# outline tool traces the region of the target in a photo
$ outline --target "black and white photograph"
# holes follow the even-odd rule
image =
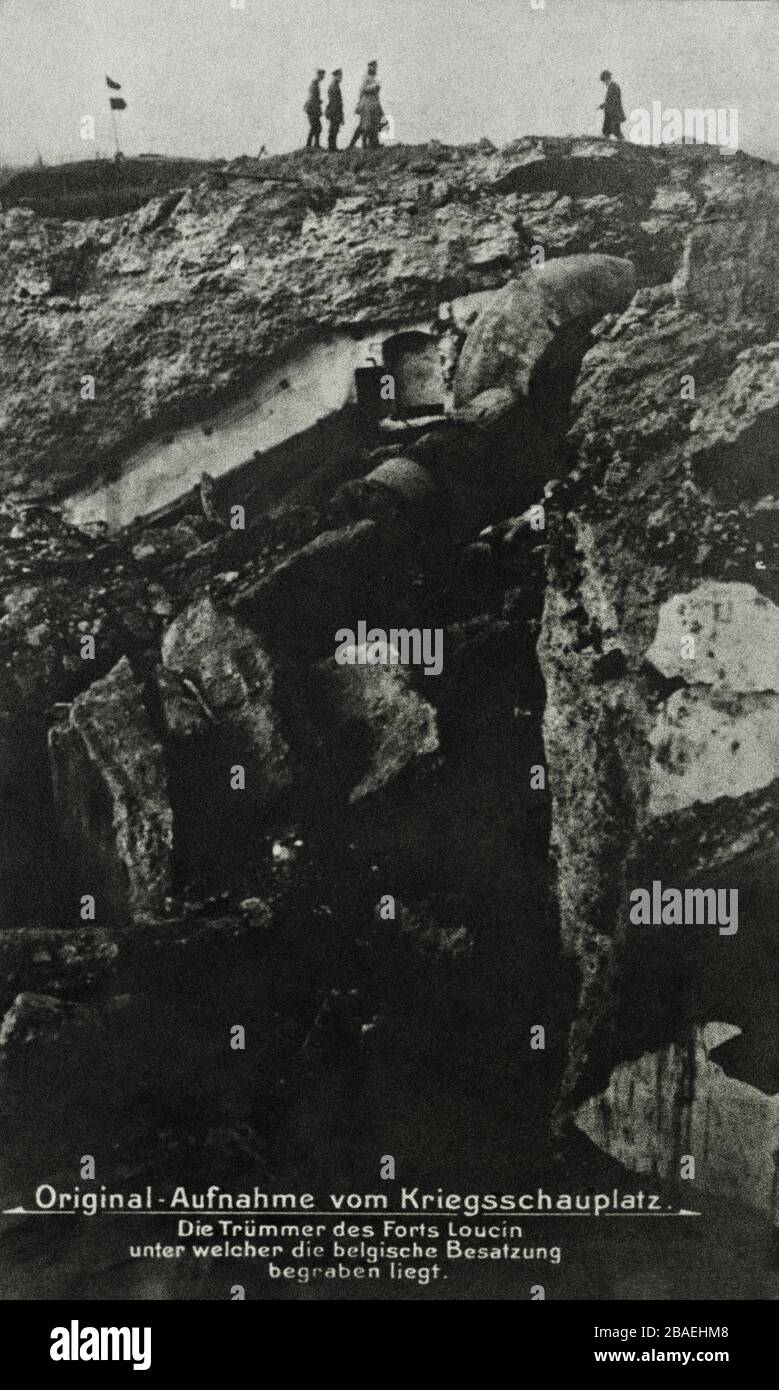
[[[42,1364],[100,1361],[153,1370],[154,1304],[212,1304],[246,1327],[238,1302],[504,1302],[563,1342],[574,1305],[591,1304],[576,1362],[737,1363],[730,1314],[776,1300],[779,1271],[779,939],[776,914],[779,763],[779,216],[778,3],[756,0],[1,0],[0,16],[0,1298],[7,1337],[22,1305],[44,1307]]]

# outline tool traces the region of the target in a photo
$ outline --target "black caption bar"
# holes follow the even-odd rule
[[[320,1308],[281,1311],[280,1300],[271,1306],[249,1302],[153,1302],[3,1303],[0,1310],[4,1354],[50,1385],[78,1377],[81,1384],[112,1383],[117,1376],[141,1385],[187,1375],[224,1378],[245,1364],[260,1372],[266,1358],[289,1358],[289,1373],[300,1379],[307,1357],[313,1372],[328,1345],[328,1360],[337,1345],[339,1361],[354,1364],[366,1331],[378,1342],[384,1336],[382,1316],[336,1313],[336,1322]],[[596,1383],[602,1369],[630,1373],[632,1368],[675,1366],[749,1371],[770,1357],[775,1333],[775,1315],[772,1303],[677,1302],[519,1302],[504,1300],[498,1306],[510,1305],[510,1325],[505,1329],[527,1365],[528,1355],[549,1375],[568,1369],[591,1371]],[[435,1337],[427,1322],[427,1343],[439,1374],[448,1347],[459,1358],[464,1347],[461,1311],[448,1338],[446,1314],[434,1313]],[[403,1336],[393,1316],[392,1342],[399,1376],[404,1374]],[[415,1337],[413,1357],[409,1345],[407,1370],[421,1371],[419,1353],[426,1340]],[[476,1351],[479,1342],[469,1335],[466,1343]],[[295,1298],[293,1303],[330,1301]],[[480,1335],[492,1337],[495,1331],[485,1327]],[[284,1336],[287,1331],[297,1335],[293,1343]]]

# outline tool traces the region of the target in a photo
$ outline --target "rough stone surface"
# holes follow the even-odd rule
[[[279,730],[274,704],[273,668],[257,637],[228,614],[219,612],[210,598],[202,598],[185,610],[169,627],[163,637],[161,650],[164,667],[188,684],[191,695],[187,703],[190,723],[182,715],[179,701],[168,699],[169,725],[175,733],[203,732],[209,725],[226,726],[237,735],[236,761],[249,752],[253,787],[261,786],[263,799],[269,800],[289,783],[288,748]],[[193,707],[198,707],[200,719],[197,723]]]
[[[607,314],[625,310],[636,288],[636,276],[631,263],[623,259],[598,255],[580,255],[549,261],[505,286],[482,311],[468,335],[455,375],[454,404],[463,407],[487,390],[508,389],[513,399],[522,399],[529,391],[531,379],[554,343],[559,330],[572,323],[580,324],[584,332]]]
[[[656,722],[649,735],[653,751],[648,816],[661,816],[722,797],[736,798],[769,786],[779,775],[779,609],[751,585],[706,581],[689,593],[672,597],[660,609],[657,632],[646,658],[667,678],[684,679],[689,689],[674,691],[657,712]]]
[[[775,404],[772,367],[776,322],[775,244],[779,230],[779,183],[775,169],[738,164],[706,172],[700,192],[716,222],[703,222],[688,234],[674,281],[640,289],[624,315],[603,327],[585,360],[572,404],[573,472],[547,502],[548,580],[539,654],[546,683],[545,742],[553,801],[553,839],[563,940],[580,955],[583,993],[571,1040],[568,1093],[604,1084],[603,1061],[634,1049],[638,1019],[614,1018],[636,965],[628,930],[627,894],[649,874],[676,883],[732,865],[745,853],[771,843],[776,831],[776,657],[777,552],[768,443]],[[660,974],[644,987],[673,995],[674,985]],[[696,659],[685,659],[680,644],[684,634],[696,637]]]
[[[425,756],[436,752],[439,746],[436,716],[433,707],[411,687],[407,670],[396,664],[365,664],[368,648],[364,645],[350,648],[343,654],[352,656],[353,664],[335,665],[333,661],[318,665],[319,684],[345,749],[356,737],[367,745],[361,759],[361,773],[349,793],[350,802],[357,802],[390,783],[403,771]],[[351,761],[350,753],[345,752],[345,761]]]
[[[38,218],[30,209],[12,208],[0,215],[0,304],[3,417],[0,487],[21,496],[64,496],[104,478],[141,444],[242,395],[272,362],[311,333],[362,325],[403,323],[433,315],[441,302],[499,287],[528,267],[532,246],[541,245],[549,256],[593,251],[632,259],[643,285],[667,280],[678,267],[684,240],[702,205],[740,196],[755,174],[749,160],[720,171],[715,149],[691,161],[683,150],[629,146],[611,153],[602,141],[530,137],[502,149],[429,147],[343,153],[336,163],[298,155],[224,165],[127,216],[77,222]],[[712,288],[707,265],[717,255],[696,257],[684,283],[691,300]],[[761,248],[769,269],[776,251],[764,216]],[[95,400],[81,400],[81,375],[95,375]],[[698,236],[719,242],[727,233],[720,224],[699,229]],[[750,277],[758,294],[763,269]],[[236,269],[236,247],[242,250],[244,269]]]
[[[236,612],[245,614],[277,649],[313,655],[332,649],[336,632],[349,615],[362,616],[366,606],[397,586],[393,546],[372,520],[366,519],[336,530],[326,531],[282,561],[257,583],[241,587],[233,600]]]
[[[703,803],[714,803],[720,798],[739,798],[768,787],[779,775],[779,703],[775,696],[730,696],[726,694],[708,694],[699,689],[675,691],[658,712],[656,723],[648,735],[652,748],[650,796],[647,815],[660,817]]]
[[[675,595],[660,606],[658,628],[646,658],[666,677],[681,677],[688,685],[705,684],[736,693],[779,692],[779,608],[751,585],[706,580],[688,593]],[[689,653],[685,653],[685,640],[693,642]]]
[[[680,1155],[694,1158],[696,1182],[703,1188],[757,1208],[771,1220],[775,1214],[775,1156],[779,1142],[779,1096],[769,1096],[750,1085],[728,1076],[712,1057],[710,1052],[741,1032],[733,1025],[710,1023],[696,1030],[687,1045],[677,1044],[614,1068],[606,1092],[588,1099],[576,1112],[576,1124],[593,1142],[631,1170],[661,1178],[677,1179]]]
[[[127,659],[123,658],[108,675],[95,682],[73,702],[68,722],[51,728],[49,742],[55,798],[66,831],[86,869],[95,872],[116,914],[141,920],[160,911],[169,888],[169,862],[172,843],[172,815],[168,798],[162,747],[154,737],[140,689]]]

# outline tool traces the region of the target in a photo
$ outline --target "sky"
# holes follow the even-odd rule
[[[48,163],[114,153],[105,76],[120,82],[129,109],[119,115],[122,148],[128,155],[149,152],[219,158],[296,148],[304,142],[307,122],[301,108],[315,67],[343,67],[348,136],[359,83],[369,57],[379,59],[383,103],[396,139],[414,144],[431,138],[462,144],[487,136],[499,145],[525,134],[594,134],[599,130],[600,70],[608,66],[621,83],[626,112],[660,101],[664,107],[735,107],[739,114],[740,145],[751,152],[779,160],[776,64],[779,50],[779,0],[543,0],[412,0],[88,0],[0,0],[0,162],[28,163],[40,156]],[[94,116],[96,141],[81,138],[83,116]]]

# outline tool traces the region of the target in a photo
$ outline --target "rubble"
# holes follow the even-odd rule
[[[66,931],[58,931],[45,928],[0,930],[0,989],[14,995],[21,990],[50,995],[69,995],[87,990],[106,976],[117,953],[117,946],[103,929],[81,927]]]
[[[177,674],[190,697],[187,701],[180,692],[164,697],[169,729],[176,734],[206,731],[209,724],[229,730],[237,739],[234,748],[236,762],[247,756],[256,797],[268,801],[289,783],[288,748],[280,732],[274,706],[274,685],[272,664],[254,634],[237,623],[229,614],[219,612],[209,597],[192,603],[165,631],[160,649],[165,670]]]
[[[631,1170],[662,1179],[679,1179],[682,1160],[693,1159],[695,1181],[705,1190],[725,1195],[760,1210],[771,1222],[775,1219],[776,1153],[779,1146],[779,1096],[769,1096],[750,1085],[729,1076],[710,1054],[742,1031],[730,1024],[708,1023],[695,1029],[690,1040],[619,1065],[612,1073],[607,1091],[584,1102],[576,1112],[576,1124],[591,1140]]]
[[[527,137],[497,152],[477,144],[461,151],[434,143],[422,158],[402,146],[383,150],[370,167],[348,162],[312,170],[292,155],[246,164],[241,178],[208,177],[120,218],[67,222],[39,218],[29,209],[10,208],[0,222],[4,262],[2,330],[14,352],[3,351],[3,394],[8,412],[0,470],[3,492],[66,497],[121,476],[125,460],[244,398],[249,400],[255,382],[317,325],[325,333],[350,333],[376,324],[399,328],[434,316],[440,303],[504,286],[526,268],[534,244],[551,257],[583,251],[628,257],[638,265],[641,284],[670,279],[702,198],[714,196],[712,174],[737,182],[719,167],[715,149],[692,161],[683,150],[630,147],[611,153],[600,141]],[[84,402],[66,364],[77,358],[95,369],[96,398]],[[420,198],[421,164],[429,168],[439,192],[433,199]],[[197,471],[183,482],[182,491],[199,479]],[[155,486],[169,485],[159,469]]]
[[[161,745],[155,740],[140,690],[128,660],[123,657],[108,675],[95,682],[73,702],[67,723],[52,726],[49,737],[54,794],[64,829],[88,874],[95,873],[95,897],[106,892],[110,913],[139,922],[161,910],[170,882],[170,857],[172,846],[172,815],[168,797]]]
[[[760,520],[772,490],[762,429],[770,423],[771,376],[748,405],[744,387],[757,357],[768,365],[775,318],[774,290],[762,278],[773,256],[766,229],[779,223],[779,188],[773,168],[717,173],[719,191],[730,189],[717,226],[705,222],[691,230],[673,283],[641,291],[621,319],[607,325],[585,360],[572,402],[571,447],[576,489],[547,502],[547,588],[539,654],[546,686],[545,747],[553,783],[553,831],[562,936],[582,965],[582,995],[572,1034],[567,1094],[574,1099],[605,1083],[604,1068],[632,1052],[643,1038],[640,1018],[613,1017],[637,967],[626,935],[628,892],[646,877],[645,870],[683,882],[701,874],[734,872],[739,859],[775,841],[777,719],[775,662],[768,637],[777,612],[776,570],[764,561],[768,533]],[[671,952],[652,963],[646,991],[673,998],[680,964]],[[669,1006],[665,1023],[669,1038],[679,1020]],[[737,423],[742,400],[745,428]]]
[[[635,270],[629,261],[614,257],[587,254],[548,261],[506,285],[480,313],[465,342],[455,376],[454,400],[457,407],[476,401],[482,391],[506,389],[512,401],[526,397],[532,379],[551,350],[559,330],[573,323],[585,332],[606,315],[626,309],[636,288]]]
[[[65,1036],[64,1022],[92,1003],[139,1062],[130,1102],[149,1088],[150,1057],[167,1059],[172,1009],[184,1040],[172,1074],[181,1111],[201,1107],[214,1134],[279,1123],[281,1161],[296,1163],[300,1127],[315,1126],[332,1161],[356,1162],[325,1113],[356,1103],[354,1054],[367,1058],[405,1115],[422,1108],[452,1066],[468,1120],[488,1080],[543,1133],[577,1122],[597,1145],[637,1171],[665,1172],[682,1139],[701,1155],[703,1180],[765,1210],[773,1090],[724,1076],[709,1059],[713,1013],[695,992],[705,972],[694,955],[637,944],[627,933],[629,891],[655,879],[686,885],[698,875],[742,873],[738,979],[763,980],[748,901],[776,832],[776,496],[770,472],[775,409],[777,173],[767,164],[706,149],[652,149],[530,137],[506,147],[383,149],[375,161],[274,158],[234,166],[219,187],[205,179],[171,201],[104,223],[47,223],[14,209],[3,215],[5,326],[19,347],[0,369],[8,413],[0,469],[4,600],[0,626],[0,744],[47,799],[46,736],[53,780],[52,820],[98,905],[96,930],[0,932],[11,1009],[3,1029],[10,1068],[18,1040]],[[251,414],[270,379],[294,424],[290,360],[331,362],[349,339],[337,401],[268,453],[251,451]],[[382,345],[424,319],[430,335],[400,367],[412,414],[345,418],[347,379],[378,325]],[[336,635],[367,627],[444,629],[447,650],[440,682],[397,665],[335,663]],[[114,485],[117,526],[72,527],[48,505]],[[198,472],[169,470],[164,499],[151,472],[140,521],[128,477],[145,449],[160,463],[168,449]],[[15,817],[12,853],[43,879],[57,847]],[[545,1081],[527,1080],[524,1019],[550,1018]],[[93,355],[100,388],[90,407],[74,398],[65,364]],[[241,1077],[226,1046],[228,1009],[257,1031]],[[445,332],[456,401],[435,401],[432,341]],[[746,1047],[771,1024],[768,987],[739,1017]],[[224,781],[232,762],[247,763],[257,799],[235,797]],[[733,1147],[744,1115],[756,1159],[737,1181]],[[230,465],[220,476],[217,418],[235,428]],[[312,1080],[320,1053],[331,1059],[338,1103]],[[375,917],[387,885],[399,894],[396,928]],[[16,809],[20,776],[3,777],[4,808]],[[78,655],[83,634],[97,635],[94,663]],[[512,1164],[523,1139],[516,1125],[504,1146]],[[465,1063],[447,1056],[454,1020]],[[703,1137],[700,1119],[710,1103],[718,1131]],[[236,243],[247,253],[243,272],[228,264]],[[232,505],[244,506],[246,527],[231,528]],[[544,499],[543,528],[528,508]]]
[[[312,656],[333,649],[335,634],[344,618],[397,588],[398,578],[391,575],[393,544],[372,520],[362,519],[352,525],[324,532],[283,560],[258,582],[240,588],[233,601],[234,612],[245,616],[279,650]]]
[[[413,689],[407,669],[396,664],[371,664],[368,648],[364,645],[346,649],[347,663],[337,666],[332,661],[320,663],[317,669],[317,689],[325,703],[328,721],[340,743],[340,761],[347,771],[356,764],[360,772],[349,793],[349,802],[357,802],[385,786],[419,759],[436,752],[439,746],[436,716],[431,704]]]

